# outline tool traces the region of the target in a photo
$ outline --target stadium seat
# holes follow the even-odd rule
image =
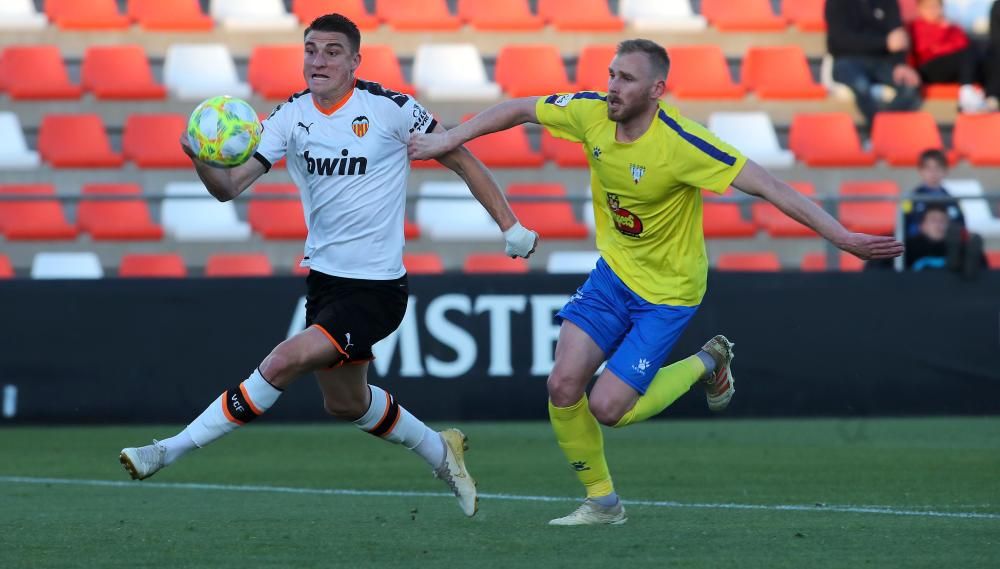
[[[820,272],[829,270],[827,262],[827,253],[823,252],[811,252],[804,255],[801,262],[800,269],[807,272]],[[839,266],[836,270],[843,272],[855,272],[862,271],[864,267],[864,261],[849,253],[843,252],[839,252],[837,256],[839,261]]]
[[[147,202],[141,198],[141,187],[137,184],[86,184],[82,190],[83,196],[104,196],[113,195],[122,196],[122,200],[80,200],[77,210],[77,224],[80,230],[90,234],[94,241],[110,240],[114,241],[139,240],[160,240],[163,236],[163,228],[153,221]]]
[[[423,235],[433,239],[456,241],[471,240],[494,240],[499,237],[500,231],[485,209],[473,197],[465,182],[423,182],[419,188],[419,197],[415,206],[415,219]]]
[[[18,116],[13,112],[0,112],[0,170],[37,168],[40,163],[40,158],[38,153],[30,150],[27,145]]]
[[[766,32],[781,31],[787,28],[788,23],[784,16],[777,15],[773,12],[770,0],[701,0],[701,12],[713,27],[725,32]]]
[[[210,15],[222,24],[224,28],[239,30],[287,30],[297,27],[298,22],[295,16],[287,12],[283,0],[211,0],[210,7]]]
[[[62,30],[121,30],[126,29],[130,26],[129,18],[118,11],[118,0],[45,0],[45,11],[51,21]]]
[[[621,31],[625,25],[622,19],[614,15],[610,10],[606,0],[538,0],[537,9],[540,17],[551,24],[560,32],[614,32]]]
[[[235,207],[232,202],[219,202],[208,194],[207,190],[201,182],[169,182],[164,189],[166,196],[161,205],[161,222],[167,236],[179,241],[240,241],[248,239],[250,235],[250,225],[238,219]]]
[[[210,255],[205,263],[205,277],[261,277],[272,276],[274,273],[267,255],[260,253],[218,253]]]
[[[118,271],[118,276],[128,278],[182,278],[187,276],[187,269],[180,254],[174,253],[155,253],[147,254],[129,253],[122,256]]]
[[[576,81],[574,91],[607,91],[609,76],[608,66],[616,54],[617,45],[611,44],[591,44],[583,47],[579,54],[576,70]]]
[[[987,258],[988,262],[988,267],[993,270],[1000,270],[1000,250],[995,250],[993,251],[987,251],[985,254]]]
[[[784,168],[791,167],[794,163],[794,157],[791,152],[780,147],[775,129],[768,114],[764,112],[715,112],[710,114],[707,127],[722,140],[728,143],[759,164],[766,167]]]
[[[78,168],[117,167],[122,166],[123,158],[120,154],[113,152],[103,122],[98,114],[85,114],[63,115],[50,114],[43,117],[40,125],[38,139],[38,149],[44,160],[54,167]]]
[[[716,260],[715,269],[722,271],[753,272],[775,272],[781,270],[780,260],[775,252],[730,252],[720,254]]]
[[[814,80],[803,49],[798,45],[782,46],[750,47],[743,61],[742,74],[742,84],[761,100],[812,99],[825,99],[827,93],[825,88]]]
[[[589,233],[587,226],[576,220],[570,203],[567,199],[563,201],[524,201],[510,200],[511,208],[522,224],[538,233],[540,237],[547,239],[582,239],[588,237]],[[567,192],[561,184],[555,183],[534,184],[516,183],[508,186],[506,194],[510,197],[528,197],[567,198]]]
[[[15,273],[12,265],[8,257],[4,254],[0,254],[0,278],[6,279],[15,277]]]
[[[376,15],[396,30],[403,31],[454,31],[461,27],[461,20],[449,12],[446,0],[376,0]]]
[[[462,271],[467,274],[490,274],[505,273],[512,274],[527,273],[529,269],[527,260],[522,258],[513,258],[509,257],[503,253],[471,253],[466,258],[463,264]]]
[[[404,218],[404,240],[418,239],[420,236],[420,229],[418,225],[414,223],[409,220]]]
[[[0,90],[5,91],[13,100],[64,99],[78,99],[82,91],[80,85],[72,84],[58,48],[53,45],[35,45],[31,46],[7,46],[0,55]]]
[[[199,0],[129,0],[128,9],[129,16],[136,20],[143,29],[149,31],[176,32],[209,31],[214,27],[213,19],[203,12]]]
[[[688,45],[686,46],[672,46],[667,49],[671,62],[671,66],[666,85],[668,91],[678,99],[726,99],[730,100],[743,98],[745,90],[742,86],[734,83],[724,54],[718,45]]]
[[[92,252],[38,252],[33,259],[31,269],[31,278],[36,279],[98,279],[103,277],[103,269],[97,255]]]
[[[408,275],[431,274],[441,274],[445,272],[444,265],[442,259],[437,253],[428,252],[426,253],[404,253],[403,258],[403,263]]]
[[[594,269],[600,256],[599,251],[554,251],[549,254],[546,266],[546,271],[550,274],[584,274],[588,273]]]
[[[811,229],[788,216],[771,203],[763,200],[755,200],[751,207],[751,214],[754,222],[765,230],[771,238],[814,238],[818,235]],[[789,182],[789,184],[801,194],[815,200],[816,190],[812,183],[806,182]]]
[[[437,44],[423,43],[417,49],[414,60],[413,73],[413,80],[419,95],[430,99],[449,100],[485,100],[498,98],[501,94],[499,85],[489,82],[483,61],[478,50],[474,44]]]
[[[693,12],[690,0],[619,0],[619,14],[631,27],[640,30],[696,31],[705,29],[707,25],[705,18]]]
[[[165,99],[167,89],[155,81],[144,50],[141,45],[110,45],[108,46],[90,46],[85,49],[81,75],[81,84],[84,89],[93,93],[98,100],[120,99],[132,100],[147,99]]]
[[[10,184],[0,186],[0,196],[25,196],[29,199],[15,201],[7,200],[0,201],[0,231],[7,240],[63,240],[76,239],[77,229],[67,222],[61,204],[57,199],[54,187],[47,184]],[[37,200],[37,196],[51,196],[52,199]]]
[[[292,10],[302,25],[307,26],[316,18],[334,11],[350,18],[361,31],[373,30],[379,27],[379,19],[367,11],[363,0],[292,0]]]
[[[939,149],[944,148],[936,122],[930,113],[923,111],[912,111],[910,112],[880,112],[875,115],[872,126],[871,140],[875,154],[893,166],[913,167],[917,165],[919,155],[925,150],[934,148]]]
[[[953,133],[953,145],[956,156],[967,160],[975,166],[1000,166],[1000,147],[996,143],[996,137],[1000,130],[1000,113],[976,114],[965,114],[961,113],[956,116]]]
[[[248,208],[248,220],[252,229],[265,239],[272,240],[285,239],[304,240],[307,235],[302,203],[298,196],[298,190],[294,184],[258,184],[253,187],[253,196],[272,195],[284,195],[292,198],[285,200],[267,200],[250,198]]]
[[[839,112],[829,113],[798,113],[793,116],[789,133],[789,143],[790,149],[800,161],[811,167],[845,167],[870,166],[874,164],[876,159],[873,153],[863,151],[853,119],[848,113]]]
[[[219,95],[229,95],[246,99],[250,94],[250,88],[248,84],[239,81],[235,64],[227,47],[221,44],[172,44],[167,48],[164,66],[164,82],[173,95],[183,100],[198,100]]]
[[[783,0],[781,4],[783,16],[796,25],[799,30],[805,32],[822,32],[826,30],[826,25],[824,12],[825,0]]]
[[[531,12],[528,0],[458,0],[457,5],[458,16],[477,30],[490,31],[536,31],[544,27],[544,20]]]
[[[923,85],[923,97],[927,100],[933,100],[958,101],[961,85],[957,83],[943,83],[941,84],[927,84]]]
[[[752,221],[744,220],[738,203],[718,203],[704,202],[703,207],[703,229],[705,238],[740,238],[753,237],[757,231],[757,225]]]
[[[898,212],[898,204],[896,200],[900,194],[899,186],[893,181],[858,181],[841,183],[839,194],[843,197],[860,196],[858,197],[884,196],[889,199],[885,201],[842,201],[839,205],[839,218],[842,224],[851,231],[882,235],[893,235],[896,224]]]
[[[547,129],[542,129],[541,140],[541,153],[546,160],[550,160],[556,163],[560,168],[579,167],[588,167],[587,157],[582,144],[562,139],[557,138],[550,134]]]
[[[964,199],[959,202],[968,230],[972,232],[981,234],[984,238],[991,238],[1000,237],[1000,220],[993,214],[991,204],[984,199]],[[974,198],[984,196],[982,183],[976,179],[947,179],[942,184],[953,197],[969,197]]]
[[[362,60],[356,75],[362,79],[376,82],[389,89],[408,94],[415,94],[415,87],[405,80],[399,61],[391,45],[381,44],[362,44],[360,51]]]
[[[533,150],[530,144],[526,127],[521,124],[508,129],[487,134],[467,142],[463,145],[488,167],[496,167],[525,168],[542,167],[544,160],[542,154]],[[463,116],[463,122],[471,119],[474,115]]]
[[[122,142],[124,157],[141,168],[176,168],[181,167],[190,168],[191,162],[180,146],[179,141],[181,134],[185,132],[187,127],[187,117],[177,114],[134,114],[128,116],[125,122]]]
[[[544,44],[520,44],[503,46],[498,53],[495,72],[496,80],[509,97],[539,96],[572,91],[573,87],[569,81],[562,58],[556,46]]]
[[[46,15],[37,13],[33,0],[6,0],[0,4],[0,30],[6,30],[10,31],[19,30],[37,30],[46,27],[47,23]]]
[[[303,46],[299,44],[287,45],[258,45],[253,47],[250,55],[247,72],[247,79],[253,90],[265,99],[276,100],[286,99],[295,93],[304,90],[307,86],[302,72],[303,56]]]
[[[949,0],[944,2],[944,16],[947,20],[956,24],[973,34],[984,36],[988,34],[990,25],[990,13],[994,0]]]

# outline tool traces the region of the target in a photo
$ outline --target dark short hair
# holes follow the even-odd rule
[[[616,53],[619,55],[631,53],[644,53],[650,61],[654,71],[665,79],[669,71],[670,61],[666,50],[659,44],[653,41],[645,39],[629,39],[618,44]]]
[[[938,203],[930,203],[926,205],[926,206],[921,217],[921,221],[926,217],[927,213],[934,212],[938,212],[942,213],[950,218],[948,207],[944,204]]]
[[[345,16],[337,13],[331,13],[319,17],[313,20],[304,32],[304,38],[312,31],[336,32],[343,33],[347,38],[354,53],[356,53],[360,50],[361,38],[360,31],[354,22]]]
[[[947,156],[941,149],[927,149],[921,153],[918,163],[921,168],[929,161],[936,161],[944,168],[948,168],[949,165]]]

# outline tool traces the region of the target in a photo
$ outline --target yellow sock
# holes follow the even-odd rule
[[[574,469],[580,482],[585,486],[588,498],[610,495],[614,490],[603,448],[603,436],[598,422],[589,409],[588,400],[585,394],[577,403],[569,407],[557,407],[549,401],[549,410],[550,420],[558,442],[570,464]]]
[[[705,373],[705,366],[697,355],[693,355],[660,370],[654,377],[645,394],[638,399],[636,403],[620,420],[614,427],[622,427],[648,419],[658,414],[689,390],[692,385]]]

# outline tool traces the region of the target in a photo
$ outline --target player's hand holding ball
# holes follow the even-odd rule
[[[190,116],[187,130],[181,137],[181,147],[188,156],[215,167],[230,168],[243,164],[253,155],[259,144],[262,131],[262,126],[253,108],[246,102],[240,99],[228,96],[218,96],[207,99],[197,106]]]

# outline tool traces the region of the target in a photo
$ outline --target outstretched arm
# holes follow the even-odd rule
[[[735,179],[732,185],[743,192],[760,197],[772,203],[783,212],[797,221],[811,228],[839,248],[865,260],[894,258],[903,253],[903,244],[889,236],[878,236],[850,232],[835,219],[811,200],[803,196],[786,184],[775,178],[763,168],[748,159],[745,165]]]
[[[212,166],[198,159],[188,141],[186,133],[182,133],[180,143],[184,152],[191,158],[199,177],[205,185],[211,195],[221,202],[232,200],[249,187],[252,183],[266,172],[266,168],[257,160],[252,158],[245,163],[232,168],[221,168]]]
[[[538,123],[535,106],[538,97],[526,97],[506,101],[488,108],[471,119],[444,133],[415,134],[409,139],[408,149],[410,160],[425,160],[439,157],[457,148],[470,140],[489,133],[507,129],[526,122]]]

